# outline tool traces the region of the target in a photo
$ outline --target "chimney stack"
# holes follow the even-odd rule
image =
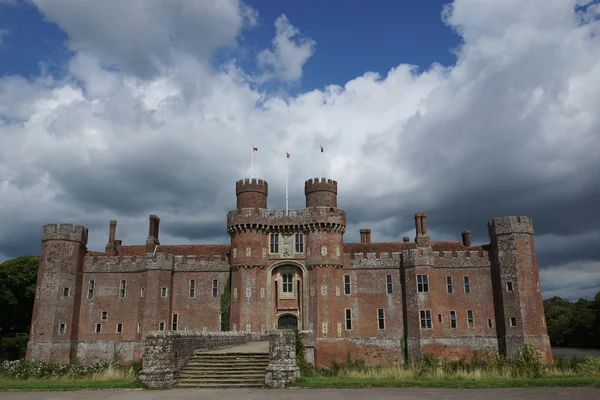
[[[430,247],[430,242],[429,237],[427,234],[427,217],[426,213],[415,213],[415,221],[416,235],[415,242],[417,243],[417,247]]]
[[[360,229],[360,233],[361,241],[362,244],[369,243],[371,242],[371,229]]]
[[[148,237],[146,243],[146,253],[150,253],[154,252],[155,247],[160,244],[159,239],[159,225],[160,219],[155,215],[150,215],[149,220],[149,232]]]
[[[464,246],[469,247],[471,246],[470,237],[470,231],[468,230],[463,230],[462,233],[462,242]]]
[[[405,236],[404,238],[403,236],[403,241],[404,243],[408,243],[410,240],[411,239],[407,236]]]
[[[111,220],[109,224],[109,235],[108,242],[105,248],[105,254],[114,256],[117,254],[116,247],[116,243],[115,239],[117,222],[116,220]]]

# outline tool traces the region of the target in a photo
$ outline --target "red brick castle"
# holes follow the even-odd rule
[[[450,358],[463,357],[490,348],[511,356],[525,342],[533,342],[547,362],[552,358],[544,315],[531,220],[526,217],[500,217],[488,222],[490,245],[470,246],[469,231],[462,231],[462,241],[434,242],[428,237],[426,213],[415,214],[416,235],[413,242],[407,237],[398,242],[370,242],[370,229],[360,229],[361,243],[343,243],[347,214],[337,206],[337,181],[314,178],[305,182],[306,209],[300,210],[267,210],[267,181],[243,179],[236,183],[237,208],[227,214],[227,229],[232,239],[229,245],[161,245],[159,241],[159,218],[151,214],[146,245],[124,245],[115,237],[117,221],[111,221],[108,240],[104,253],[87,251],[88,230],[81,226],[51,224],[43,227],[41,256],[27,358],[65,363],[113,357],[116,342],[123,361],[138,359],[143,355],[145,334],[153,330],[178,330],[267,332],[275,328],[293,326],[305,332],[306,358],[319,366],[346,361],[348,354],[372,364],[399,362],[429,353]]]

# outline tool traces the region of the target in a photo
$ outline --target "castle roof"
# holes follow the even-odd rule
[[[404,250],[415,249],[417,248],[416,242],[370,242],[368,243],[344,243],[344,252],[352,254],[355,253],[376,253],[378,256],[380,253],[401,252]],[[457,241],[446,241],[444,242],[431,242],[431,247],[433,251],[454,251],[454,252],[470,250],[470,251],[487,250],[487,246],[473,246],[467,247]]]
[[[175,255],[192,256],[203,256],[226,255],[229,251],[231,245],[159,245],[156,253],[162,253]],[[130,245],[128,246],[119,246],[117,249],[117,256],[140,256],[145,254],[146,250],[146,245]],[[102,252],[87,252],[87,256],[105,256],[106,254]]]

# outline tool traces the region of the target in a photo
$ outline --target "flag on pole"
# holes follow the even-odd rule
[[[289,160],[290,156],[290,155],[287,151],[286,149],[286,156]]]
[[[258,148],[253,146],[252,148],[253,152],[257,152],[258,150]]]
[[[324,149],[322,145],[320,147],[321,153],[325,152],[324,151]]]

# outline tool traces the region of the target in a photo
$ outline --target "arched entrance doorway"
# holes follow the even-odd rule
[[[297,329],[298,327],[298,320],[296,316],[288,314],[284,315],[283,315],[278,318],[278,329]]]

